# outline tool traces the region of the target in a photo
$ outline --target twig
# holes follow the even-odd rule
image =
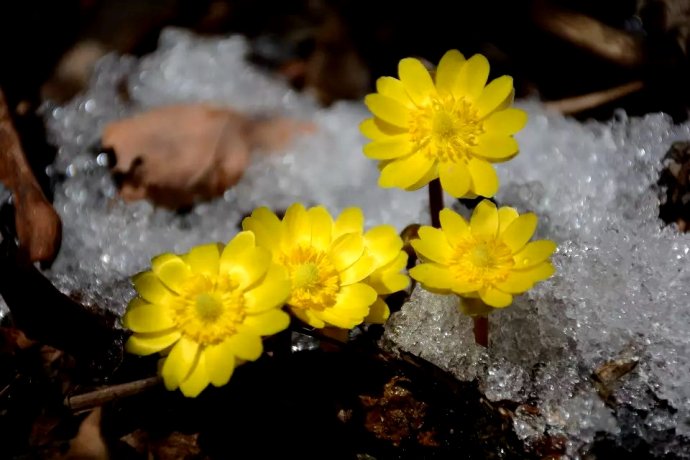
[[[101,406],[106,403],[114,400],[135,395],[147,390],[160,384],[162,380],[157,376],[126,383],[109,386],[90,392],[74,396],[68,396],[63,403],[73,411],[77,412]]]
[[[644,82],[637,80],[618,86],[600,91],[554,101],[550,101],[545,103],[546,108],[566,115],[578,113],[586,110],[598,107],[639,91],[644,88]]]

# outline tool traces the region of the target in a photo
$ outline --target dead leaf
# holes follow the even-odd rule
[[[63,460],[87,460],[109,459],[107,448],[104,440],[102,436],[100,426],[102,414],[102,410],[99,406],[91,412],[82,422],[80,426],[77,434],[70,443],[69,449]]]
[[[0,181],[12,191],[14,200],[16,229],[20,249],[30,262],[41,261],[53,261],[57,254],[61,241],[61,222],[58,215],[43,193],[27,161],[18,136],[10,116],[9,109],[0,89],[0,153]]]
[[[254,149],[273,150],[283,148],[297,133],[312,130],[313,125],[284,119],[253,120],[231,109],[214,107],[206,104],[174,105],[157,108],[130,118],[117,121],[105,126],[102,138],[103,148],[113,148],[116,160],[111,168],[120,190],[120,194],[125,201],[148,199],[161,206],[176,209],[190,206],[197,202],[214,198],[239,181],[249,163],[250,152]]]

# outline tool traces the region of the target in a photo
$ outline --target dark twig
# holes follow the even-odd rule
[[[118,399],[135,395],[159,385],[162,381],[160,377],[156,376],[121,384],[108,386],[100,389],[74,396],[65,397],[64,404],[75,412],[91,409],[112,401]]]

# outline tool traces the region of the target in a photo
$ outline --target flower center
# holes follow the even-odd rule
[[[303,309],[322,310],[334,305],[340,286],[340,282],[337,270],[326,254],[311,247],[299,246],[289,253],[283,254],[280,261],[288,270],[292,285],[292,291],[287,303],[294,308]]]
[[[514,265],[514,260],[512,252],[508,246],[498,239],[478,236],[469,236],[456,244],[454,253],[451,259],[450,267],[453,274],[456,278],[483,285],[490,285],[494,283],[504,281],[508,276]]]
[[[239,325],[243,323],[246,315],[244,308],[244,293],[238,287],[238,283],[227,277],[221,277],[214,279],[198,274],[189,278],[180,289],[179,296],[175,297],[171,309],[174,322],[186,337],[203,345],[217,344],[236,333]]]
[[[203,292],[196,297],[196,311],[201,321],[213,322],[222,314],[223,306],[219,299],[216,295]]]
[[[426,154],[441,162],[455,162],[468,161],[473,155],[472,150],[477,145],[479,136],[484,132],[483,123],[477,116],[477,112],[471,103],[464,98],[456,99],[452,96],[448,95],[432,99],[429,103],[413,112],[410,127],[411,138],[417,149],[425,149]]]

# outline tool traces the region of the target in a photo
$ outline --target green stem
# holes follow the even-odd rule
[[[438,178],[431,181],[428,186],[429,200],[429,206],[432,226],[435,228],[440,228],[440,221],[439,214],[443,207],[443,191],[440,182]]]

